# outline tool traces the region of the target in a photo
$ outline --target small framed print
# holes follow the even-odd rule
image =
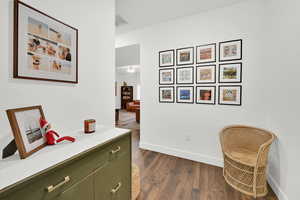
[[[241,83],[242,81],[242,63],[227,63],[225,64],[220,64],[219,67],[219,83]]]
[[[160,69],[159,72],[159,84],[162,85],[169,85],[174,84],[174,70],[173,68],[171,69]]]
[[[176,58],[177,64],[178,66],[183,65],[189,65],[194,64],[194,47],[188,47],[186,48],[177,49],[176,51],[177,59]]]
[[[15,140],[16,145],[21,159],[25,159],[26,158],[35,152],[41,149],[46,146],[46,140],[45,136],[44,131],[40,125],[40,120],[41,118],[45,119],[45,117],[41,106],[31,106],[33,107],[28,107],[15,109],[11,109],[6,111],[12,130]]]
[[[212,43],[214,44],[201,45],[196,47],[196,63],[198,64],[202,64],[207,63],[216,62],[216,43]]]
[[[242,100],[242,86],[231,86],[228,85],[224,86],[219,86],[219,105],[232,105],[241,106]]]
[[[214,105],[216,101],[216,94],[215,96],[216,87],[214,86],[197,86],[196,89],[196,103],[199,104],[212,104]]]
[[[159,54],[159,67],[167,67],[174,66],[175,55],[174,50],[173,48],[172,50],[160,51]]]
[[[159,102],[162,103],[174,103],[174,86],[168,86],[163,87],[159,87]]]
[[[177,89],[177,103],[188,103],[193,104],[194,102],[194,87],[192,86],[178,86]]]
[[[176,68],[176,83],[179,84],[193,84],[194,82],[194,67],[179,67],[181,68]]]
[[[206,65],[204,66],[197,66],[196,69],[196,84],[205,84],[216,83],[216,65]]]
[[[220,62],[227,61],[241,60],[242,58],[242,40],[240,39],[238,40],[234,40],[222,42],[219,43],[219,60]]]

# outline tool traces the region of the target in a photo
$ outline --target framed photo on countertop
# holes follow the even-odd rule
[[[32,154],[46,146],[46,139],[43,130],[40,125],[40,118],[46,119],[43,112],[42,106],[33,106],[29,107],[14,109],[10,109],[6,111],[12,130],[15,140],[16,145],[20,155],[21,159],[25,159]]]

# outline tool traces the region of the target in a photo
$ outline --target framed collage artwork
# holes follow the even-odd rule
[[[242,106],[242,71],[243,66],[242,59],[243,43],[242,39],[237,39],[220,42],[209,43],[201,45],[176,49],[176,56],[174,55],[175,51],[174,49],[159,51],[159,67],[167,67],[163,69],[159,69],[159,96],[159,102],[175,103],[175,98],[177,103],[220,105],[229,105]]]
[[[78,83],[78,30],[28,5],[16,0],[14,6],[14,78],[30,79],[71,83]]]

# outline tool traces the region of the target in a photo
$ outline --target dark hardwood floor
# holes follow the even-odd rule
[[[133,161],[140,167],[141,175],[141,192],[137,200],[253,200],[254,198],[241,194],[230,187],[224,180],[222,174],[222,168],[179,158],[163,154],[150,151],[142,150],[138,148],[139,140],[139,125],[135,121],[135,114],[122,111],[120,113],[120,120],[117,127],[131,129],[132,131],[132,145]],[[269,193],[265,198],[257,198],[257,200],[278,200],[276,196],[270,188]]]

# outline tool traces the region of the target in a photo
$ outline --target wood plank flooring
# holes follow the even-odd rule
[[[132,137],[133,161],[140,167],[141,173],[141,192],[137,200],[253,200],[254,198],[241,194],[230,187],[224,180],[222,174],[222,168],[200,163],[150,151],[138,149],[140,127],[135,121],[135,114],[122,111],[120,113],[120,120],[117,127],[132,129]],[[278,200],[276,196],[270,188],[269,193],[265,198],[257,198],[257,200]]]

